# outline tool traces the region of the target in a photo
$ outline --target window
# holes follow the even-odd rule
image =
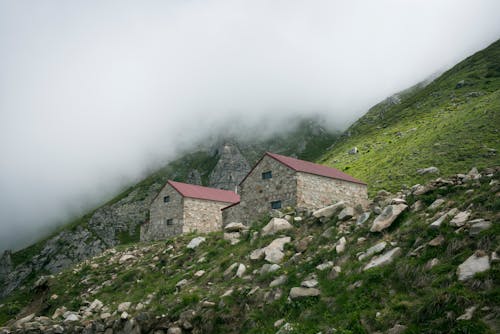
[[[173,225],[173,219],[167,219],[166,222],[167,226],[169,226]]]
[[[267,171],[267,172],[262,173],[262,179],[271,179],[272,177],[272,173],[271,171]]]
[[[168,196],[167,196],[163,197],[163,199],[164,203],[168,203],[170,201],[170,197]]]
[[[279,209],[283,206],[282,205],[281,201],[275,201],[271,202],[271,208],[274,209]]]

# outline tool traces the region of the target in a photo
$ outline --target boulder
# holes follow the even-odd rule
[[[371,213],[369,212],[363,212],[358,218],[356,222],[356,225],[363,225],[370,217]]]
[[[232,277],[233,275],[234,270],[238,267],[239,264],[238,263],[234,263],[228,267],[224,272],[223,275],[225,279],[228,279]]]
[[[366,250],[367,251],[358,256],[358,260],[360,260],[360,261],[371,256],[375,254],[377,254],[383,251],[387,245],[387,242],[383,241],[382,241],[371,247]]]
[[[118,312],[122,312],[126,311],[130,308],[131,304],[131,302],[124,302],[119,304],[117,310]]]
[[[168,334],[182,334],[182,329],[180,327],[176,326],[168,328],[167,333]]]
[[[386,206],[382,212],[374,221],[372,226],[370,230],[372,232],[379,232],[389,227],[398,217],[402,213],[409,207],[405,204],[399,204],[397,205],[390,205]]]
[[[224,240],[228,240],[232,246],[240,242],[240,240],[241,234],[238,232],[231,232],[227,233],[224,233],[223,236]]]
[[[475,311],[477,308],[477,306],[471,306],[465,310],[465,313],[458,317],[456,320],[471,320]]]
[[[436,247],[441,246],[444,242],[445,240],[443,236],[441,234],[430,241],[428,242],[429,246]]]
[[[292,300],[295,299],[307,297],[312,297],[319,296],[321,291],[315,288],[294,287],[290,290],[290,292],[289,296]]]
[[[401,255],[402,251],[400,247],[396,247],[380,256],[374,258],[362,269],[365,271],[372,268],[388,264],[394,261],[394,259],[395,259]]]
[[[439,218],[429,225],[429,228],[434,229],[438,229],[447,218],[450,217],[454,216],[458,211],[458,209],[456,208],[454,208],[452,209],[446,213],[440,216]]]
[[[350,207],[345,207],[338,215],[338,220],[341,221],[345,221],[351,219],[355,214],[354,208]]]
[[[228,233],[235,232],[241,232],[245,230],[248,230],[248,227],[245,225],[241,223],[233,222],[231,222],[224,227],[224,231]]]
[[[458,281],[465,281],[473,277],[477,273],[486,271],[490,269],[490,263],[488,255],[481,251],[477,251],[459,266],[458,265],[457,271]]]
[[[330,218],[346,207],[345,202],[341,201],[337,203],[320,209],[313,212],[313,216],[316,218]]]
[[[260,234],[264,236],[269,235],[273,235],[278,232],[292,229],[294,228],[287,220],[280,218],[272,218],[269,223],[265,226],[263,228]]]
[[[279,286],[285,284],[287,280],[287,276],[286,275],[282,275],[271,281],[271,283],[269,285],[271,288]]]
[[[236,277],[241,278],[242,278],[246,271],[246,266],[244,264],[240,263],[238,266],[238,268],[236,272]]]
[[[309,279],[311,280],[306,280],[302,282],[301,281],[301,286],[307,288],[314,288],[318,286],[319,282],[315,279]]]
[[[316,269],[320,271],[324,271],[325,270],[333,267],[334,265],[335,264],[331,261],[329,261],[324,263],[323,263],[316,266]]]
[[[193,249],[197,248],[200,244],[206,241],[206,238],[204,237],[196,237],[191,240],[187,246],[188,249]]]
[[[289,237],[284,237],[273,240],[267,247],[264,248],[265,260],[271,263],[280,263],[284,257],[284,252],[283,254],[284,246],[285,244],[291,242],[291,238]]]
[[[121,256],[119,260],[119,264],[122,264],[126,262],[131,260],[135,260],[137,258],[133,255],[129,254],[123,254],[125,255]]]
[[[439,173],[439,169],[436,167],[432,166],[430,167],[419,169],[417,169],[417,174],[423,175],[424,174],[432,174]]]
[[[80,320],[80,316],[78,314],[71,312],[65,316],[64,322],[75,322]]]
[[[437,199],[428,207],[428,210],[435,210],[441,206],[445,203],[445,200],[441,198]]]
[[[469,211],[463,211],[458,213],[452,218],[451,222],[450,220],[450,225],[456,227],[460,227],[465,225],[465,224],[468,220],[471,214],[471,212]]]
[[[14,327],[20,328],[26,323],[30,322],[35,316],[35,314],[33,313],[18,320],[14,323]]]
[[[492,223],[483,219],[476,219],[469,222],[471,225],[469,232],[470,236],[476,236],[481,233],[481,232],[489,229],[492,227]]]
[[[345,237],[341,237],[337,243],[335,247],[337,253],[340,254],[344,252],[345,251],[346,243],[346,239]]]
[[[194,273],[195,278],[196,277],[198,277],[198,278],[203,276],[206,272],[205,270],[200,270]]]

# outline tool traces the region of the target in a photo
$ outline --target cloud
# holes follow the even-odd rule
[[[321,114],[327,117],[331,126],[342,129],[383,98],[450,66],[500,37],[500,4],[497,0],[485,1],[291,1],[190,0],[178,1],[6,1],[0,1],[0,248],[23,246],[38,237],[49,227],[108,198],[123,184],[137,179],[149,168],[174,156],[178,151],[212,133],[256,127],[265,122],[268,129],[281,129],[291,115]]]

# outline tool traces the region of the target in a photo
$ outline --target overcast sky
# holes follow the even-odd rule
[[[42,235],[47,228],[65,220],[69,215],[100,203],[125,183],[137,179],[153,166],[172,157],[178,148],[183,148],[211,133],[223,129],[255,126],[264,119],[269,128],[280,129],[291,115],[323,114],[332,126],[342,129],[361,115],[372,105],[392,94],[449,67],[500,37],[500,1],[420,0],[313,1],[274,0],[180,1],[31,0],[0,0],[0,249],[17,248]]]

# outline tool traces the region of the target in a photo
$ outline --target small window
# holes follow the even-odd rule
[[[272,173],[271,171],[267,171],[267,172],[262,173],[262,179],[271,179],[272,177]]]
[[[167,226],[169,226],[173,225],[173,219],[167,219],[166,222]]]
[[[168,196],[167,196],[163,197],[164,204],[165,203],[171,202],[170,201],[170,197]]]
[[[275,201],[271,202],[271,208],[274,209],[279,209],[283,206],[282,205],[281,201]]]

